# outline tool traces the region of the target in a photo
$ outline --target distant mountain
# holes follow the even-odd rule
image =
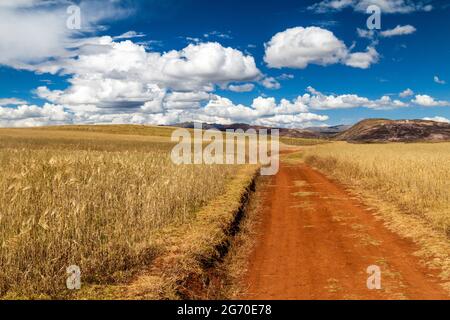
[[[221,131],[242,129],[245,131],[249,129],[279,129],[281,137],[318,139],[317,138],[340,140],[352,142],[402,142],[425,141],[443,141],[450,140],[450,124],[424,120],[399,120],[377,119],[368,119],[360,122],[353,126],[342,125],[326,127],[311,127],[302,129],[273,128],[261,126],[256,126],[240,123],[228,125],[212,124],[202,124],[202,129],[210,129],[214,128]],[[173,125],[174,127],[187,128],[194,128],[194,122],[187,122]]]
[[[358,123],[349,129],[335,136],[337,140],[343,140],[351,142],[403,142],[426,141],[441,141],[450,140],[450,124],[424,120],[398,120],[376,119],[368,119]]]
[[[225,131],[229,129],[235,130],[240,129],[245,131],[249,129],[253,129],[257,130],[264,129],[279,129],[280,133],[280,136],[284,137],[303,138],[320,138],[326,136],[317,131],[305,129],[296,129],[278,128],[274,128],[261,126],[257,126],[246,124],[240,123],[227,125],[215,124],[209,124],[203,123],[202,128],[206,130],[214,128],[221,131]],[[187,122],[176,124],[171,126],[183,128],[194,128],[195,122]]]
[[[336,125],[338,126],[334,126],[314,127],[309,127],[304,130],[306,130],[319,133],[323,135],[330,136],[336,135],[351,128],[351,125]]]

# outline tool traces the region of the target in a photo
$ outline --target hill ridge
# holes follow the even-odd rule
[[[342,140],[352,142],[404,142],[427,141],[445,141],[450,140],[450,123],[438,122],[427,120],[400,120],[378,119],[365,119],[356,124],[352,127],[336,136],[336,140]]]

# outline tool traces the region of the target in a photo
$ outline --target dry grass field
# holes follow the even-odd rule
[[[207,204],[223,194],[239,166],[175,166],[169,158],[172,145],[168,138],[173,129],[127,126],[111,126],[107,127],[76,127],[25,129],[0,129],[0,250],[0,297],[49,298],[63,298],[70,294],[65,287],[66,268],[72,264],[81,267],[83,283],[98,284],[111,284],[127,280],[137,271],[150,264],[162,250],[161,243],[157,241],[158,234],[165,228],[183,229],[195,221],[197,212]],[[243,190],[246,185],[239,185]]]
[[[307,162],[348,184],[356,186],[361,190],[367,190],[376,194],[380,199],[395,205],[404,213],[418,216],[424,219],[433,227],[450,235],[450,143],[378,144],[351,144],[341,142],[324,145],[309,148],[304,155]]]
[[[297,138],[285,137],[281,137],[279,141],[287,145],[294,146],[309,146],[323,144],[327,143],[330,141],[323,139]]]

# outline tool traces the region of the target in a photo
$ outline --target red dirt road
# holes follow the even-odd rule
[[[391,232],[357,199],[353,197],[341,186],[304,164],[293,164],[283,163],[278,174],[262,188],[262,223],[257,227],[258,237],[257,244],[250,258],[249,269],[244,280],[248,289],[242,298],[247,299],[296,299],[301,300],[312,299],[450,299],[449,295],[441,286],[435,272],[431,271],[422,265],[414,253],[418,249],[411,241],[403,239]],[[368,290],[367,285],[367,268],[373,264],[381,268],[381,290]]]

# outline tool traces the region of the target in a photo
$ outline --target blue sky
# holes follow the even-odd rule
[[[365,118],[382,117],[396,119],[432,118],[441,121],[450,120],[450,77],[448,63],[450,55],[449,21],[450,6],[443,1],[375,0],[273,1],[136,0],[120,1],[71,1],[5,0],[0,7],[0,126],[26,126],[74,123],[119,123],[164,124],[187,121],[228,123],[239,122],[288,127],[304,127],[314,125],[352,124]],[[364,11],[372,3],[381,9],[381,30],[369,31],[365,21],[371,16]],[[66,10],[72,3],[80,7],[81,29],[67,29],[66,22],[71,16]]]

